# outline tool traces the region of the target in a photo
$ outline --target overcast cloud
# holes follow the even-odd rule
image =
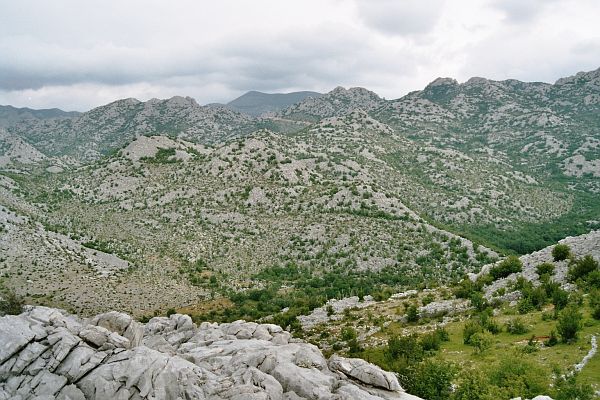
[[[600,2],[593,0],[312,0],[295,1],[242,0],[200,1],[107,0],[99,1],[59,0],[0,0],[0,103],[37,108],[57,107],[69,110],[85,110],[120,98],[133,97],[143,100],[181,95],[195,97],[199,103],[226,102],[250,90],[273,92],[304,90],[328,91],[337,86],[364,86],[387,98],[396,98],[423,87],[435,78],[448,76],[463,81],[472,76],[553,82],[560,77],[600,67]]]

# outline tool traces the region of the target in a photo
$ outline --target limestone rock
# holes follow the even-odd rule
[[[152,318],[145,326],[123,313],[110,312],[85,320],[58,310],[42,307],[30,307],[20,316],[0,317],[0,400],[30,398],[72,400],[95,399],[147,399],[274,400],[321,399],[408,400],[417,398],[404,393],[394,375],[360,359],[347,359],[335,356],[328,362],[316,346],[291,338],[289,333],[277,325],[240,321],[225,324],[203,323],[198,327],[185,315]]]
[[[401,389],[400,385],[396,377],[393,373],[387,372],[382,370],[378,367],[361,359],[351,359],[334,356],[329,361],[329,365],[330,369],[340,372],[347,376],[357,380],[368,385],[378,387],[392,391],[400,391]]]

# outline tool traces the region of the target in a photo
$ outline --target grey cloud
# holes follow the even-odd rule
[[[359,16],[367,26],[387,34],[402,35],[422,34],[430,32],[439,20],[444,4],[444,0],[432,0],[428,1],[416,0],[405,0],[401,1],[393,0],[357,0],[357,7]]]
[[[492,4],[497,9],[501,10],[509,21],[513,23],[521,24],[530,22],[541,14],[548,5],[557,1],[558,0],[495,0]]]

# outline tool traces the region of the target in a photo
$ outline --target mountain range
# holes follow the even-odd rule
[[[137,315],[217,299],[224,293],[269,285],[260,275],[288,267],[301,282],[304,273],[321,280],[328,297],[345,296],[387,285],[398,287],[455,280],[504,254],[532,252],[569,235],[581,234],[600,227],[600,69],[561,79],[553,84],[473,78],[462,84],[448,78],[437,79],[422,89],[395,100],[385,100],[365,88],[337,88],[323,95],[305,92],[270,96],[253,92],[233,101],[234,106],[200,105],[189,96],[143,102],[125,98],[83,113],[6,111],[0,119],[0,246],[3,252],[0,271],[6,284],[37,302],[90,314],[117,308]],[[344,277],[348,285],[332,287],[332,276]]]

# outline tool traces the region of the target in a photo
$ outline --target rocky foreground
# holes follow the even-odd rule
[[[267,400],[288,399],[361,399],[370,400],[385,399],[414,400],[418,398],[404,392],[394,375],[360,359],[351,359],[334,356],[326,360],[319,349],[313,345],[294,339],[279,326],[239,321],[227,324],[206,323],[196,326],[188,316],[176,314],[169,317],[155,317],[146,324],[139,323],[126,314],[111,311],[89,319],[81,319],[60,310],[43,307],[30,307],[21,315],[0,317],[0,399],[112,399],[256,399]]]

